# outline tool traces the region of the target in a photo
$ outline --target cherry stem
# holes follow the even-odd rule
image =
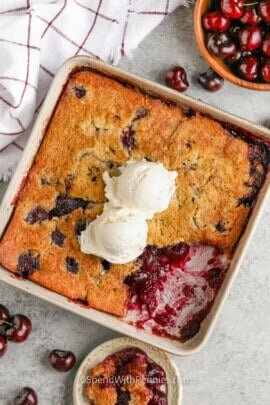
[[[11,323],[4,320],[0,320],[0,326],[5,324],[11,326],[13,325]]]
[[[260,2],[256,1],[253,1],[255,2],[248,3],[244,3],[244,7],[248,7],[251,6],[256,5]]]

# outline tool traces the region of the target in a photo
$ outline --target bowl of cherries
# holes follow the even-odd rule
[[[254,90],[270,90],[270,0],[197,0],[195,9],[194,24],[196,39],[201,52],[206,61],[216,73],[235,84]]]

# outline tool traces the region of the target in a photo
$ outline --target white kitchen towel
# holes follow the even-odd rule
[[[42,103],[54,74],[62,63],[69,57],[80,54],[89,55],[116,64],[123,55],[130,56],[132,51],[136,48],[142,39],[171,12],[179,5],[186,5],[190,0],[0,0],[0,179],[6,180],[12,173],[20,157],[28,136],[33,118],[38,111]]]

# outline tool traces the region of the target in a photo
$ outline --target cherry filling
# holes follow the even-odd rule
[[[154,390],[152,399],[149,401],[148,405],[167,405],[167,397],[165,393],[159,390]]]
[[[78,273],[79,269],[79,265],[78,263],[74,258],[70,257],[66,257],[66,270],[71,273],[76,274]]]
[[[125,128],[124,129],[121,136],[121,140],[124,147],[130,152],[135,148],[135,131],[132,127],[131,125],[130,125]]]
[[[90,202],[81,198],[74,198],[67,195],[61,194],[56,198],[55,206],[49,213],[50,218],[54,217],[58,217],[66,215],[79,208],[86,209]]]
[[[42,207],[40,206],[38,206],[34,208],[28,213],[26,220],[29,224],[34,224],[38,222],[40,223],[45,220],[48,219],[49,215],[47,211]]]
[[[138,327],[149,330],[157,334],[179,339],[183,341],[191,338],[199,331],[201,323],[210,310],[216,295],[224,279],[229,262],[223,253],[212,246],[194,245],[189,246],[182,242],[176,245],[163,248],[148,246],[138,260],[139,267],[137,271],[126,277],[125,282],[129,288],[129,300],[126,320]]]
[[[34,273],[40,269],[39,256],[40,255],[35,255],[31,252],[30,251],[26,251],[26,252],[21,253],[18,258],[17,267],[17,273],[21,276],[26,278]]]
[[[118,390],[117,395],[117,400],[116,405],[128,405],[131,398],[130,393],[129,391]]]
[[[149,115],[149,110],[147,108],[143,107],[139,108],[136,112],[134,117],[132,121],[134,122],[146,117],[147,116]]]
[[[58,246],[60,247],[63,246],[64,240],[66,237],[60,230],[56,229],[51,233],[51,238],[53,243]]]
[[[42,206],[37,206],[30,210],[25,220],[30,224],[40,223],[48,219],[52,219],[54,217],[60,217],[68,214],[79,208],[85,209],[90,206],[91,206],[92,202],[81,198],[75,198],[64,194],[61,194],[56,197],[55,205],[48,213]],[[83,230],[82,228],[79,232]]]
[[[86,95],[86,91],[84,87],[82,86],[78,86],[74,88],[74,90],[76,97],[80,99],[81,98],[82,98]]]
[[[152,388],[154,389],[161,386],[161,385],[166,384],[166,376],[165,372],[162,368],[162,367],[157,364],[152,362],[153,363],[148,363],[147,368],[146,384],[148,388]]]

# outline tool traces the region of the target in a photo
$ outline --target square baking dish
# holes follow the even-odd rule
[[[257,125],[207,105],[202,102],[176,92],[170,89],[114,67],[88,57],[80,56],[68,60],[60,69],[55,77],[36,121],[20,162],[6,192],[0,208],[0,237],[2,237],[12,215],[18,195],[23,186],[29,170],[31,167],[59,98],[71,72],[77,69],[86,67],[117,80],[138,88],[148,94],[182,106],[211,116],[219,121],[232,125],[255,135],[270,146],[270,131],[266,128]],[[195,337],[184,343],[164,337],[160,337],[139,329],[110,314],[93,309],[81,306],[58,294],[42,287],[29,280],[21,280],[0,266],[0,280],[48,301],[61,307],[123,334],[133,337],[177,355],[191,355],[201,349],[209,337],[234,279],[240,267],[241,263],[262,211],[269,189],[270,177],[268,173],[253,208],[246,228],[238,244],[225,278],[210,312],[201,325],[201,329]]]

